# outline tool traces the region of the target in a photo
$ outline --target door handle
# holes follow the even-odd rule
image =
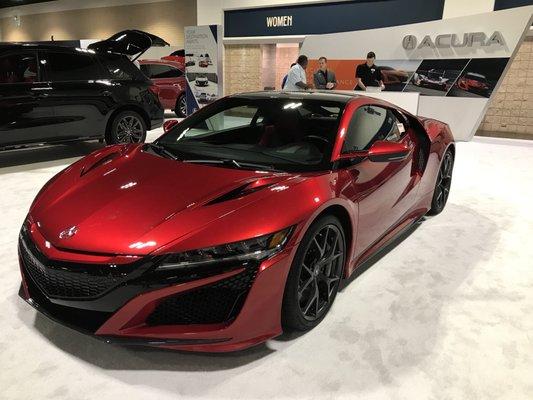
[[[102,91],[101,93],[103,96],[110,97],[112,96],[112,92],[105,90],[107,91]]]

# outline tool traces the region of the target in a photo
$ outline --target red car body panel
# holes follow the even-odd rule
[[[347,167],[324,172],[288,173],[244,170],[184,163],[156,156],[142,150],[142,145],[111,146],[98,151],[78,161],[52,179],[39,193],[29,212],[30,237],[47,258],[74,262],[122,264],[148,256],[156,256],[240,241],[295,226],[291,236],[283,251],[262,262],[241,310],[235,319],[226,324],[149,326],[146,322],[147,317],[161,301],[178,293],[183,293],[238,273],[238,269],[233,271],[141,293],[122,305],[94,334],[107,340],[144,340],[144,344],[174,349],[197,351],[231,351],[250,347],[282,333],[281,308],[286,279],[299,242],[313,221],[326,209],[341,214],[347,223],[347,259],[344,275],[347,279],[357,267],[401,231],[425,214],[429,209],[441,160],[447,148],[453,145],[453,138],[446,124],[430,119],[420,119],[386,102],[357,95],[346,104],[333,149],[332,162],[348,157],[341,152],[346,131],[355,110],[368,103],[394,108],[410,119],[411,125],[401,142],[410,152],[408,157],[398,162],[373,162],[366,159]],[[262,188],[248,195],[213,203],[220,196],[246,184]],[[413,156],[425,145],[427,153],[425,168],[419,170]],[[75,224],[79,232],[71,238],[60,239],[60,232]],[[23,271],[23,298],[31,298]]]
[[[157,65],[166,65],[178,69],[183,72],[183,75],[179,77],[165,78],[150,78],[155,85],[159,88],[158,97],[164,109],[175,109],[177,100],[183,95],[185,94],[186,88],[186,81],[184,73],[185,69],[184,63],[167,59],[153,60],[145,59],[143,60],[138,60],[140,65],[152,64]],[[168,56],[168,58],[178,59],[181,57]]]

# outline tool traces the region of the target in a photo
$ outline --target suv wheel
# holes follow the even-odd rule
[[[178,99],[176,103],[176,106],[174,111],[177,116],[178,117],[183,118],[187,116],[187,105],[186,98],[185,94],[182,94]]]
[[[106,138],[107,144],[138,143],[144,142],[146,138],[146,126],[143,118],[135,111],[123,111],[115,116],[114,120],[112,122],[109,133]]]

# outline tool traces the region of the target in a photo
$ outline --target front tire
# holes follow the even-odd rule
[[[340,221],[332,215],[326,215],[314,222],[305,234],[298,248],[288,276],[284,294],[282,310],[282,323],[284,330],[308,331],[318,325],[323,319],[331,307],[338,291],[339,284],[342,277],[346,256],[346,248],[345,235]]]
[[[175,109],[174,111],[177,117],[181,118],[185,118],[187,115],[187,105],[186,98],[185,94],[183,94],[177,99]]]
[[[147,129],[144,119],[137,112],[128,110],[118,113],[114,118],[110,126],[110,130],[106,136],[106,144],[142,143],[145,141]]]
[[[428,211],[428,215],[436,215],[442,212],[446,204],[451,186],[454,158],[452,151],[448,148],[444,156],[440,166],[435,187],[430,210]]]

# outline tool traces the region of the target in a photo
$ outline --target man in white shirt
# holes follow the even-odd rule
[[[285,91],[299,91],[306,90],[312,88],[312,85],[308,85],[306,81],[306,76],[305,71],[307,67],[308,63],[308,58],[304,55],[300,55],[297,60],[297,62],[289,71],[287,79],[285,85],[283,89]]]

